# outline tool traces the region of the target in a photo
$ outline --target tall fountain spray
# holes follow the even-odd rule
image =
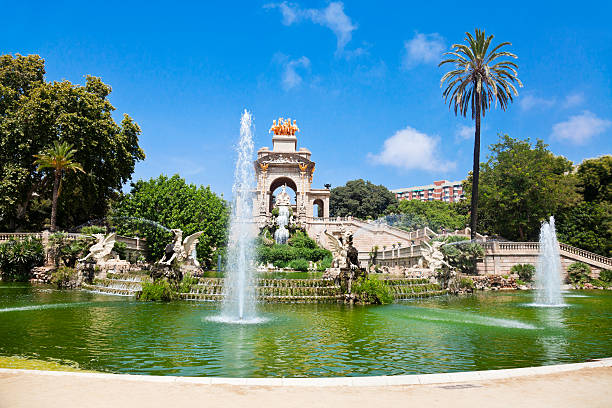
[[[564,304],[561,294],[561,261],[558,242],[556,237],[554,216],[551,216],[549,222],[543,222],[541,227],[539,240],[540,250],[538,261],[536,268],[536,287],[537,289],[535,301],[537,305],[548,306],[563,306]]]
[[[233,202],[230,223],[230,229],[228,249],[228,262],[224,288],[225,296],[221,320],[231,322],[245,323],[257,321],[256,314],[253,272],[254,241],[256,237],[255,225],[253,221],[253,195],[255,178],[253,166],[253,153],[254,149],[251,114],[245,110],[241,118],[240,139],[237,149],[238,155],[235,167],[233,191]]]

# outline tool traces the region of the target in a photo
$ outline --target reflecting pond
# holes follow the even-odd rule
[[[254,325],[231,325],[209,320],[218,314],[219,304],[195,302],[147,303],[124,298],[79,291],[59,291],[49,287],[0,283],[0,355],[11,356],[16,355],[75,364],[86,369],[119,373],[163,375],[245,377],[292,377],[388,375],[495,369],[575,362],[612,356],[612,291],[573,291],[564,295],[567,308],[532,308],[533,294],[529,292],[489,292],[463,297],[447,296],[415,300],[384,306],[355,306],[331,304],[261,304],[259,309],[266,322]]]

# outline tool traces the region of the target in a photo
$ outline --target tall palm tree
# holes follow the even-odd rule
[[[51,220],[51,231],[56,231],[57,204],[60,188],[61,179],[63,174],[66,170],[79,171],[84,172],[80,164],[73,161],[73,157],[76,151],[72,149],[72,145],[65,142],[60,143],[54,140],[54,145],[39,154],[35,155],[36,159],[33,164],[38,164],[37,171],[47,168],[54,169],[54,179],[52,205]]]
[[[504,110],[518,93],[515,84],[522,88],[522,82],[518,79],[517,64],[505,58],[518,58],[515,54],[499,49],[512,44],[505,41],[488,51],[494,35],[486,37],[484,30],[475,29],[475,37],[466,31],[466,44],[452,44],[451,51],[443,54],[449,58],[440,62],[439,66],[446,64],[451,64],[455,67],[441,78],[441,87],[447,82],[443,95],[450,108],[454,107],[455,115],[459,114],[465,117],[469,110],[475,123],[475,131],[470,225],[471,231],[471,239],[475,238],[477,221],[481,116],[483,117],[493,102]]]

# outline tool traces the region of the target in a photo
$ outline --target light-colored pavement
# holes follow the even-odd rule
[[[484,379],[481,374],[468,381],[436,383],[430,384],[372,386],[341,386],[286,386],[240,385],[202,383],[201,379],[182,378],[122,376],[81,373],[40,372],[23,370],[0,370],[0,408],[44,407],[49,408],[145,407],[149,408],[162,407],[255,407],[260,408],[293,407],[362,407],[366,406],[387,407],[485,407],[612,407],[612,367],[606,364],[591,368],[576,365],[579,369],[549,370],[548,374],[532,374],[524,370],[517,376],[513,375],[513,370],[501,370],[497,372],[500,379]],[[439,382],[444,377],[437,377]]]

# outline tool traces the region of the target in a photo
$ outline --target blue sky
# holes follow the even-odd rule
[[[463,41],[464,33],[478,27],[495,36],[495,41],[512,41],[511,50],[519,56],[520,95],[506,112],[493,109],[484,120],[482,159],[488,154],[487,148],[501,131],[520,138],[543,139],[554,153],[563,155],[576,162],[612,151],[612,30],[609,20],[612,8],[607,2],[543,2],[465,3],[458,7],[455,2],[318,1],[273,3],[252,1],[236,2],[91,2],[5,2],[2,7],[5,16],[0,41],[2,53],[40,54],[46,61],[48,80],[67,80],[83,84],[85,74],[97,75],[114,88],[111,98],[118,121],[124,112],[132,116],[142,128],[141,144],[148,158],[137,166],[134,179],[178,173],[193,183],[208,185],[216,192],[230,194],[235,144],[238,137],[240,113],[246,108],[254,113],[257,147],[272,145],[268,132],[272,120],[280,116],[296,119],[301,130],[297,143],[310,149],[317,164],[314,185],[341,185],[351,179],[362,178],[394,188],[425,184],[438,179],[462,180],[471,168],[472,150],[471,120],[456,117],[443,102],[438,82],[444,71],[436,66],[442,52],[449,49],[451,44]]]

